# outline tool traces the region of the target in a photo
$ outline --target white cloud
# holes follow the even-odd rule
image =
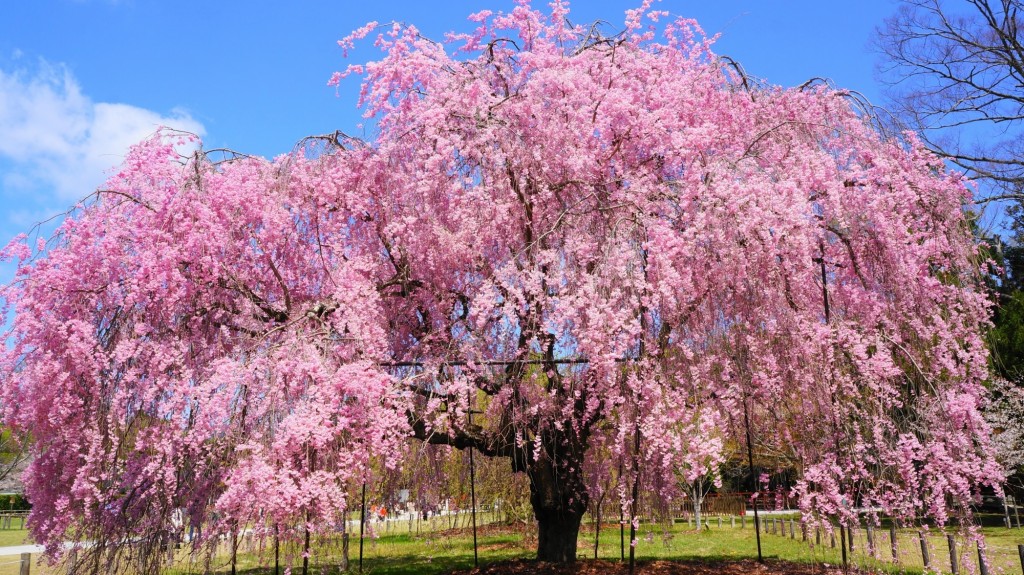
[[[32,203],[62,208],[89,194],[104,181],[106,173],[119,164],[130,145],[148,136],[161,125],[202,135],[204,126],[182,110],[173,110],[168,115],[123,103],[95,102],[86,95],[70,71],[64,65],[54,65],[43,61],[35,69],[0,70],[0,158],[4,164],[0,174],[0,185],[8,198],[30,193],[51,195],[50,202],[37,196],[31,199]]]

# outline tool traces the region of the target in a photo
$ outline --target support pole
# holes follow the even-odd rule
[[[635,432],[633,469],[634,475],[633,479],[631,513],[630,530],[630,537],[631,541],[629,557],[629,573],[632,575],[635,571],[636,527],[639,492],[639,471],[640,441],[641,443],[639,414],[637,414],[637,419],[635,425]],[[639,409],[639,403],[636,408]]]
[[[22,553],[20,556],[19,575],[30,575],[31,555],[28,553]]]
[[[930,565],[930,559],[929,552],[927,547],[927,543],[923,530],[918,532],[921,550],[922,555],[923,563],[925,570],[929,570],[931,566]]]
[[[842,553],[842,560],[844,569],[848,567],[847,546],[847,531],[843,524],[840,522],[840,545]]]
[[[625,560],[624,531],[624,527],[625,523],[624,519],[624,510],[620,504],[620,562]],[[618,477],[620,484],[622,480],[623,467],[620,460],[618,472],[619,471]]]
[[[304,535],[303,564],[302,562],[303,575],[309,575],[310,538],[309,521],[309,511],[307,510],[305,514]]]
[[[476,508],[475,487],[475,476],[474,449],[470,445],[469,450],[470,474],[471,502],[471,510],[473,537],[474,566],[478,568],[478,549]],[[472,423],[473,403],[471,395],[468,402],[468,421],[471,429]],[[472,389],[466,393],[472,394]]]
[[[754,490],[756,493],[758,486],[753,463],[752,438],[751,428],[749,418],[749,407],[746,400],[744,403],[744,419],[747,445],[748,463],[752,479]],[[762,546],[761,542],[760,527],[758,507],[758,497],[753,497],[754,518],[754,522],[758,555],[758,562],[763,564]]]
[[[951,575],[958,575],[959,572],[957,559],[956,544],[953,534],[947,532],[947,542],[949,553]],[[981,559],[980,548],[979,549],[979,559]]]
[[[364,539],[364,532],[366,517],[366,485],[364,481],[362,485],[361,510],[360,527],[359,556],[359,573],[363,573],[363,561]]]
[[[899,563],[898,542],[896,531],[895,523],[892,523],[889,528],[890,543],[892,556],[894,562]]]

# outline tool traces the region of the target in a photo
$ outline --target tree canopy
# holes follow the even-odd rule
[[[383,56],[334,76],[362,75],[362,108],[377,124],[376,138],[366,143],[336,134],[312,140],[274,161],[240,155],[178,154],[179,137],[165,131],[135,147],[118,173],[42,246],[13,242],[4,253],[20,262],[16,278],[2,293],[14,316],[0,363],[5,421],[33,433],[35,457],[27,477],[34,535],[54,553],[64,538],[109,542],[93,551],[111,561],[144,547],[114,548],[131,535],[156,547],[172,533],[171,512],[182,508],[206,538],[239,527],[328,529],[349,504],[345,495],[376,463],[398,467],[407,437],[504,458],[529,478],[541,559],[572,562],[589,488],[621,467],[618,500],[631,516],[639,486],[672,502],[700,475],[714,475],[726,440],[773,450],[800,472],[795,491],[809,520],[855,521],[853,504],[907,519],[966,514],[981,485],[1000,481],[979,409],[985,395],[987,299],[979,284],[980,258],[963,213],[971,193],[913,135],[886,140],[842,92],[818,84],[791,90],[754,85],[718,56],[695,22],[644,8],[627,12],[624,32],[611,37],[567,22],[568,10],[558,2],[545,14],[521,3],[509,12],[473,14],[474,31],[434,43],[409,25],[369,25],[341,42],[347,47],[374,33]]]

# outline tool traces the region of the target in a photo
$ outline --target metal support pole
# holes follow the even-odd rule
[[[634,457],[633,466],[634,476],[633,480],[631,512],[630,533],[631,543],[629,557],[629,573],[632,575],[635,571],[635,552],[637,511],[639,494],[639,468],[640,446],[641,439],[640,434],[640,423],[638,416],[635,426]]]
[[[478,566],[478,552],[477,529],[476,507],[475,488],[475,476],[474,449],[470,445],[469,450],[470,474],[471,502],[471,511],[473,535],[474,567]],[[468,421],[471,429],[472,423],[473,403],[470,395],[468,405]],[[471,394],[473,390],[470,390],[466,393]]]
[[[844,569],[848,566],[847,547],[847,530],[841,522],[840,525],[840,545],[842,553],[842,560]]]
[[[624,510],[620,504],[620,562],[625,560],[624,531],[625,522],[624,519]],[[621,485],[622,479],[623,467],[620,460],[618,472],[619,470],[618,478]]]
[[[359,572],[363,573],[363,561],[364,539],[364,532],[366,517],[366,485],[364,481],[362,485],[361,510],[360,527],[359,556]]]
[[[752,450],[752,439],[751,428],[749,418],[749,409],[747,401],[744,401],[744,417],[747,445],[748,462],[754,489],[757,492],[757,479],[754,468]],[[763,564],[762,546],[761,542],[760,527],[758,507],[758,498],[754,497],[753,501],[754,513],[754,522],[758,555],[758,562]]]

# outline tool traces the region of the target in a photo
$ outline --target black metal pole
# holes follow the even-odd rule
[[[752,436],[749,418],[749,408],[746,400],[744,403],[744,418],[747,446],[748,462],[753,482],[753,488],[756,493],[758,489],[753,462],[752,447]],[[757,545],[758,557],[758,562],[763,563],[763,559],[758,508],[758,497],[753,497],[754,518],[754,522]]]
[[[474,566],[478,566],[478,551],[477,530],[476,509],[475,486],[475,476],[474,449],[470,445],[469,450],[470,476],[471,500],[471,511],[473,535]],[[468,406],[468,421],[471,428],[472,420],[473,407],[472,396],[470,395]],[[472,395],[472,389],[467,392]]]
[[[307,510],[305,514],[304,537],[303,562],[302,567],[303,571],[303,575],[309,575],[309,562],[310,548],[309,511]]]
[[[633,470],[632,503],[631,507],[630,536],[631,540],[629,558],[629,573],[632,575],[635,569],[635,550],[637,541],[636,534],[636,529],[639,493],[639,482],[640,478],[639,467],[640,445],[641,441],[639,417],[638,416],[635,424]]]
[[[624,533],[624,510],[620,504],[620,561],[625,561]],[[621,485],[623,468],[622,463],[620,460],[618,472],[618,479]]]
[[[840,540],[842,556],[842,560],[844,569],[848,566],[847,549],[847,536],[848,530],[846,530],[844,526],[840,521]]]
[[[362,485],[361,510],[360,527],[359,556],[359,572],[363,573],[363,565],[364,531],[366,516],[366,485],[364,481]]]

